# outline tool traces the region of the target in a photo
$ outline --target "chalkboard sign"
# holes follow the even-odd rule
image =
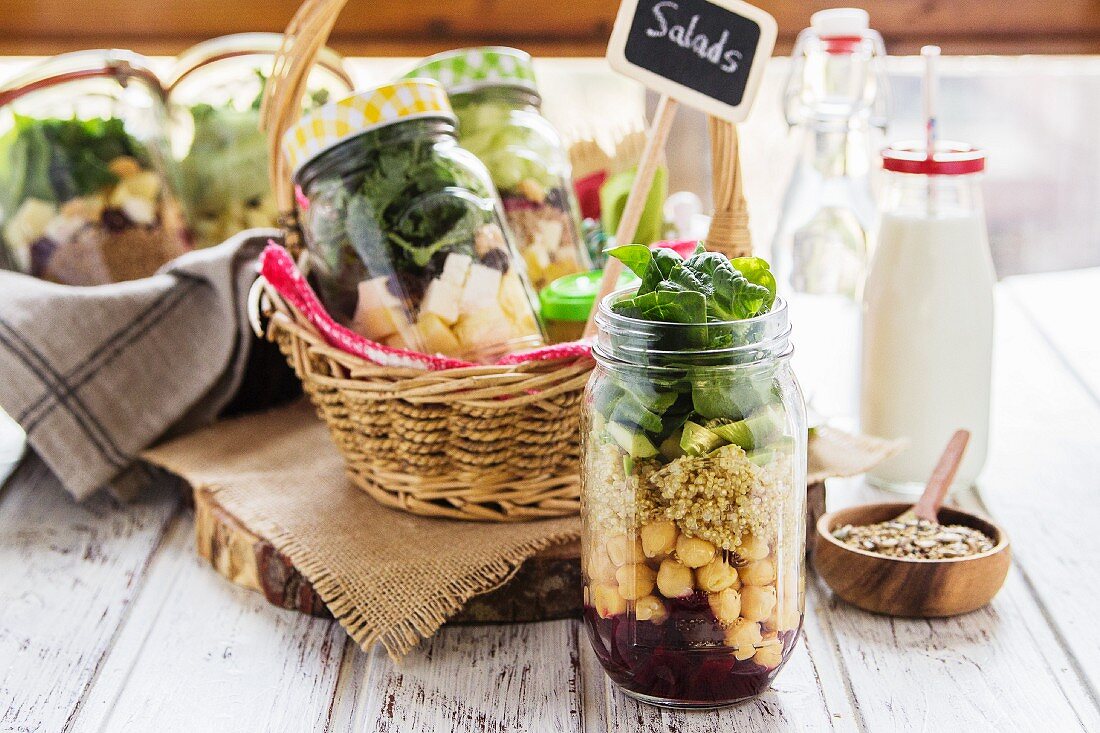
[[[643,83],[648,87],[714,116],[738,123],[746,117],[776,38],[776,22],[767,12],[739,0],[622,0],[606,56],[614,69]]]

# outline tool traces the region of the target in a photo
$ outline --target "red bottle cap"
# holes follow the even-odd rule
[[[946,141],[939,142],[935,152],[930,158],[922,142],[915,141],[893,144],[882,151],[883,169],[894,172],[927,175],[954,175],[978,173],[983,171],[985,166],[985,153],[979,149],[963,143]]]

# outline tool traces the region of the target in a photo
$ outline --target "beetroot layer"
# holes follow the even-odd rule
[[[793,649],[797,631],[786,631],[778,636],[783,645],[783,661],[777,668],[769,669],[749,660],[736,660],[730,648],[722,646],[724,631],[706,605],[694,596],[666,603],[670,615],[661,623],[641,622],[626,614],[602,619],[591,605],[585,607],[585,623],[597,657],[612,680],[627,691],[681,705],[691,706],[726,705],[753,697],[765,691]]]

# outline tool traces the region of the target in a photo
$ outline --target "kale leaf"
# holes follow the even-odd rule
[[[358,232],[370,232],[371,236],[384,232],[396,269],[417,271],[428,266],[435,254],[444,250],[472,253],[476,229],[493,215],[484,202],[491,201],[491,194],[478,179],[434,150],[431,141],[419,140],[406,144],[372,144],[364,151],[363,180],[352,198],[358,199]],[[362,215],[367,212],[374,218],[369,227]]]

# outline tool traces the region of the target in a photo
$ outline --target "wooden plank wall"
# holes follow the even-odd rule
[[[602,56],[618,0],[556,0],[539,3],[533,12],[530,0],[350,0],[338,25],[333,44],[345,54],[419,56],[461,45],[507,43],[522,46],[539,56]],[[126,47],[145,53],[175,53],[199,40],[227,33],[261,30],[280,31],[299,4],[297,0],[147,0],[137,3],[130,0],[3,0],[0,16],[0,54],[46,54],[98,46]],[[892,53],[914,53],[923,43],[937,42],[950,54],[1100,53],[1100,4],[1095,0],[1061,0],[1039,3],[1027,0],[858,0],[853,3],[870,10],[874,26],[884,33]],[[811,12],[844,2],[754,0],[778,18],[781,34],[777,53],[787,53],[794,37],[807,23]]]

